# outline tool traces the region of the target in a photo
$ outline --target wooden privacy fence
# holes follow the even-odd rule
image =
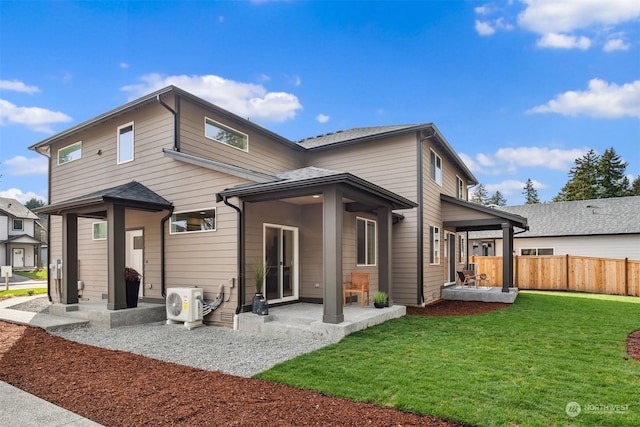
[[[599,258],[579,256],[562,255],[558,256],[514,256],[514,285],[521,289],[550,290],[564,290],[619,295],[640,296],[640,261],[625,259]],[[477,273],[485,273],[490,280],[490,286],[502,286],[502,257],[492,256],[471,256],[468,261],[477,265]]]

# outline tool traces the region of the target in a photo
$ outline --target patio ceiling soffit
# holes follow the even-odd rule
[[[527,218],[517,215],[498,210],[442,194],[441,193],[440,198],[443,203],[449,203],[461,208],[468,209],[470,213],[481,213],[489,216],[486,218],[469,217],[469,219],[443,220],[443,226],[447,228],[454,228],[458,231],[468,231],[497,230],[501,229],[504,222],[508,223],[512,226],[525,230],[529,229]]]
[[[57,215],[64,213],[76,213],[82,216],[97,217],[101,217],[106,216],[102,213],[106,208],[105,204],[115,204],[124,206],[128,208],[158,212],[164,210],[170,210],[173,204],[135,180],[126,184],[102,190],[54,204],[49,205],[36,209],[35,212]]]
[[[329,185],[341,185],[344,191],[343,195],[362,204],[370,207],[389,206],[393,209],[410,209],[416,207],[416,203],[390,191],[369,182],[349,173],[335,171],[313,167],[308,167],[278,174],[278,180],[264,183],[251,184],[238,186],[227,189],[218,194],[222,197],[238,197],[246,201],[265,201],[320,193]]]

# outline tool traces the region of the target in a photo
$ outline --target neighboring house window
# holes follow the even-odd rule
[[[91,225],[93,225],[93,240],[106,240],[107,238],[107,224],[106,220],[101,222],[95,222]]]
[[[457,198],[459,199],[466,200],[464,183],[462,179],[460,177],[456,176],[457,188]]]
[[[465,239],[462,235],[458,235],[458,242],[459,250],[458,248],[459,258],[459,263],[465,263],[465,254],[466,248],[465,243],[466,245]]]
[[[24,231],[24,223],[23,219],[13,219],[13,223],[12,228],[14,231]]]
[[[117,163],[119,164],[129,162],[134,160],[134,123],[132,122],[125,125],[119,126],[117,132],[118,143],[117,148],[118,152],[117,154],[118,158]]]
[[[171,234],[195,232],[201,232],[216,231],[216,211],[215,207],[210,209],[199,210],[186,212],[174,213],[171,218],[170,232]]]
[[[62,148],[58,150],[58,166],[81,158],[82,154],[82,142],[80,141]]]
[[[552,248],[521,248],[520,252],[522,256],[537,256],[554,255],[554,249]]]
[[[376,221],[358,217],[356,220],[357,255],[357,265],[362,266],[372,266],[376,265]]]
[[[438,227],[430,226],[430,264],[440,264],[440,228]]]
[[[209,118],[205,117],[205,136],[219,142],[239,149],[248,152],[248,135],[221,124]]]
[[[430,168],[431,179],[440,185],[442,185],[442,160],[435,152],[431,150],[430,154],[431,154],[430,160],[431,170]]]

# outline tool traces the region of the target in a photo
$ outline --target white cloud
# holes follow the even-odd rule
[[[125,62],[120,62],[119,67],[122,69],[127,69],[129,68],[129,64]]]
[[[482,21],[476,20],[475,23],[475,28],[478,34],[482,36],[487,36],[492,35],[497,31],[486,21]]]
[[[590,48],[592,43],[590,39],[584,36],[576,37],[577,36],[555,33],[549,33],[542,36],[536,43],[538,47],[547,48],[572,49],[577,48],[582,50],[586,50]]]
[[[482,5],[484,6],[479,6],[474,8],[474,12],[478,15],[486,15],[490,13],[491,11],[491,9],[489,5]]]
[[[555,113],[572,116],[585,115],[597,118],[618,118],[627,116],[640,117],[640,79],[620,86],[597,79],[590,80],[587,91],[570,91],[557,95],[555,99],[550,100],[546,104],[537,106],[527,111],[531,114],[540,113]]]
[[[26,192],[26,193],[21,190],[17,188],[11,188],[5,191],[0,191],[0,197],[11,198],[15,199],[24,204],[28,201],[34,198],[38,200],[46,201],[48,199],[44,196],[40,195],[33,192]]]
[[[330,118],[330,116],[321,113],[316,116],[316,121],[318,121],[320,123],[325,123],[329,122]]]
[[[521,194],[524,189],[526,182],[515,180],[506,180],[496,184],[486,184],[485,187],[489,194],[494,193],[499,190],[503,195]],[[532,180],[533,185],[536,190],[542,189],[548,187],[537,180]]]
[[[481,173],[487,175],[501,175],[507,173],[513,173],[517,172],[518,168],[530,167],[534,167],[565,171],[569,169],[574,163],[576,158],[582,157],[589,149],[585,147],[565,150],[561,149],[531,146],[533,147],[509,147],[501,148],[493,153],[477,153],[472,157],[464,153],[460,153],[460,157],[473,173]]]
[[[295,95],[283,92],[268,92],[263,86],[258,84],[237,82],[214,75],[179,75],[167,76],[159,74],[151,74],[140,77],[141,83],[125,86],[121,89],[130,93],[133,99],[170,85],[174,85],[209,101],[240,116],[256,120],[279,122],[294,118],[296,113],[303,108],[298,99]]]
[[[604,52],[610,52],[622,50],[627,51],[630,47],[630,45],[624,41],[625,40],[618,38],[614,38],[616,39],[611,39],[606,42],[603,48]]]
[[[69,122],[73,119],[64,113],[54,111],[39,107],[19,107],[6,100],[0,99],[0,127],[12,123],[25,125],[32,130],[47,133],[52,133],[53,131],[49,125],[53,123]]]
[[[640,2],[633,0],[522,0],[527,7],[518,17],[518,22],[523,28],[540,34],[555,33],[568,33],[578,30],[596,26],[605,27],[619,24],[640,18]]]
[[[3,169],[3,173],[9,176],[43,175],[48,174],[48,160],[43,156],[38,156],[31,158],[29,158],[19,155],[2,162]]]
[[[0,80],[0,90],[7,90],[25,93],[33,94],[41,91],[37,86],[29,86],[22,82],[17,80]]]

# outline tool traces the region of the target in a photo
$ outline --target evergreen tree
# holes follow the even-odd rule
[[[506,206],[507,202],[507,201],[498,189],[487,201],[486,204],[489,205]]]
[[[470,201],[478,204],[485,205],[487,200],[488,194],[486,188],[483,184],[479,183],[474,189],[472,193]]]
[[[600,158],[592,148],[590,151],[581,158],[575,160],[575,166],[571,168],[569,173],[570,179],[561,190],[560,193],[553,198],[553,202],[592,199],[598,198],[598,173]]]
[[[626,168],[629,163],[623,162],[620,156],[616,154],[615,149],[612,147],[604,152],[600,159],[598,166],[598,175],[597,179],[598,187],[598,198],[602,198],[621,197],[629,195],[630,184],[628,179],[625,175]]]
[[[534,188],[532,180],[529,178],[526,183],[524,189],[523,193],[525,196],[525,204],[539,204],[540,200],[538,196],[537,190]]]
[[[635,196],[640,196],[640,176],[637,176],[633,181],[631,185],[630,191],[630,195]]]
[[[41,200],[34,198],[32,198],[25,203],[25,207],[26,207],[31,210],[36,208],[44,206],[44,202]]]

